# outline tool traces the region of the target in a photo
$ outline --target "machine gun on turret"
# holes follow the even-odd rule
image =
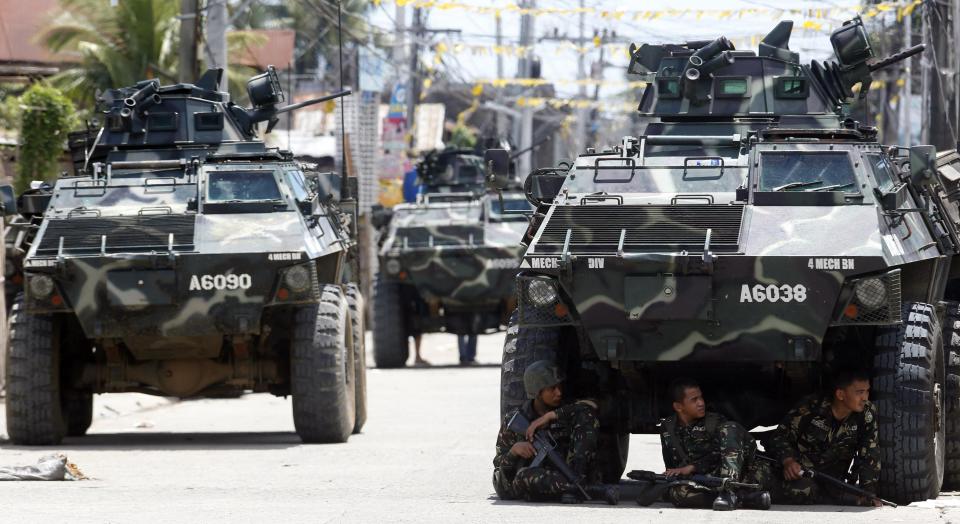
[[[270,133],[278,121],[277,115],[319,103],[349,95],[353,92],[349,89],[332,94],[281,107],[276,106],[285,99],[274,65],[270,65],[266,72],[251,78],[247,85],[247,92],[253,107],[248,109],[233,105],[229,108],[241,127],[252,135],[254,125],[264,121],[269,122],[264,133]]]
[[[858,16],[852,20],[845,22],[843,26],[832,33],[830,39],[838,62],[829,61],[822,64],[814,59],[808,67],[813,79],[838,106],[854,96],[852,89],[855,85],[860,84],[858,99],[865,98],[870,88],[873,72],[911,57],[922,52],[925,48],[925,44],[919,44],[881,60],[870,62],[874,57],[874,53],[861,18]]]

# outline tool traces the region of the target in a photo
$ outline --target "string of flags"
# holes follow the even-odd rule
[[[375,5],[392,2],[400,6],[409,6],[421,9],[448,11],[458,10],[476,14],[491,15],[498,17],[505,15],[556,16],[565,16],[583,13],[610,20],[631,20],[636,21],[672,18],[684,18],[729,20],[753,16],[769,16],[780,19],[786,15],[802,17],[813,20],[825,20],[846,17],[858,12],[863,18],[872,18],[888,12],[895,12],[898,19],[911,14],[917,6],[922,5],[922,0],[910,0],[888,1],[872,4],[853,4],[846,6],[835,6],[822,8],[756,7],[733,9],[609,9],[598,7],[546,7],[528,8],[513,4],[498,6],[479,5],[455,0],[370,0]]]

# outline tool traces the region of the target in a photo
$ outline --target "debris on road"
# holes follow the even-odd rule
[[[69,462],[65,454],[51,454],[41,458],[36,465],[26,466],[14,466],[8,467],[0,466],[0,481],[51,481],[74,480],[89,480],[75,464]]]

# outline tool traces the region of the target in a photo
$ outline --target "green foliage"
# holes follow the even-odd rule
[[[450,140],[445,144],[449,147],[460,148],[474,148],[477,142],[476,134],[467,126],[458,124],[452,130]]]
[[[132,85],[141,80],[160,77],[162,83],[175,83],[179,81],[179,2],[171,0],[124,0],[111,7],[109,0],[60,0],[62,11],[50,27],[41,37],[46,46],[56,52],[65,52],[80,55],[81,61],[52,78],[54,85],[62,89],[78,106],[88,108],[94,105],[95,92]],[[265,45],[266,39],[262,36],[240,31],[230,31],[227,36],[228,57],[242,55],[247,48]],[[234,100],[243,104],[246,96],[245,88],[248,78],[259,72],[247,67],[232,65],[228,69],[228,86]],[[198,55],[202,58],[204,54],[201,42]]]
[[[20,119],[20,153],[18,159],[18,176],[14,186],[18,193],[28,188],[31,180],[54,178],[57,173],[58,162],[63,153],[67,132],[73,122],[74,106],[58,89],[38,82],[32,86],[19,98]]]

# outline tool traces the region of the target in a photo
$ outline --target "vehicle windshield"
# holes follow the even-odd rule
[[[281,194],[275,178],[272,171],[210,171],[208,177],[208,200],[214,202],[281,200]]]
[[[566,187],[573,193],[590,193],[601,191],[608,193],[715,193],[732,192],[745,183],[747,171],[745,166],[739,164],[739,148],[717,147],[709,150],[701,147],[654,146],[649,148],[644,160],[632,157],[581,157],[567,179]]]
[[[859,192],[857,181],[851,161],[847,152],[809,151],[763,151],[760,158],[760,192],[799,191],[818,192],[825,191]]]
[[[502,206],[499,198],[494,198],[490,200],[490,219],[496,221],[527,221],[527,216],[522,212],[528,212],[532,210],[531,204],[524,198],[504,198],[502,201]],[[503,213],[506,209],[506,214]]]

